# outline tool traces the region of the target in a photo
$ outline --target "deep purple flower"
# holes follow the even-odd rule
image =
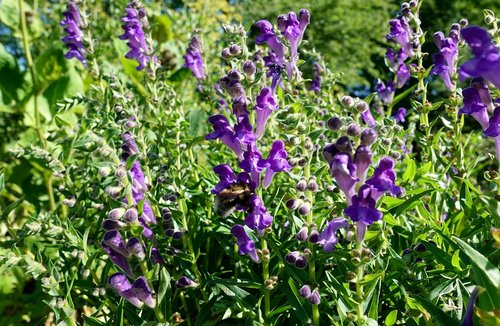
[[[455,62],[458,56],[458,38],[451,37],[445,38],[443,32],[438,32],[434,34],[434,40],[437,47],[439,48],[440,52],[433,55],[434,62],[434,66],[431,72],[435,75],[439,75],[443,80],[446,86],[449,90],[453,90],[455,86],[452,84],[451,79],[455,72]]]
[[[413,56],[413,51],[412,46],[410,42],[410,37],[412,33],[410,28],[408,22],[407,18],[403,16],[396,18],[389,21],[390,27],[390,31],[387,36],[387,40],[392,40],[399,44],[409,56]]]
[[[352,221],[356,222],[357,226],[357,239],[360,243],[364,238],[367,226],[383,218],[383,214],[375,208],[376,204],[376,199],[372,195],[372,189],[369,185],[365,184],[359,189],[358,194],[353,196],[352,200],[352,204],[343,211],[348,216],[349,216]]]
[[[266,228],[270,226],[274,218],[270,215],[260,197],[254,194],[249,201],[249,211],[246,216],[244,222],[250,229],[257,230],[260,235],[263,235]]]
[[[397,80],[396,83],[396,88],[398,88],[398,89],[403,87],[410,77],[410,71],[406,65],[405,64],[401,64],[398,69],[396,73]]]
[[[260,172],[264,169],[258,164],[262,159],[262,153],[257,150],[255,143],[249,143],[246,150],[243,155],[244,159],[238,165],[246,172],[251,174],[252,179],[258,188],[260,181]]]
[[[277,56],[277,59],[280,65],[284,65],[284,47],[276,35],[270,22],[266,20],[259,20],[255,25],[260,31],[260,35],[256,39],[256,44],[261,44],[266,43]]]
[[[465,313],[462,321],[461,326],[474,326],[474,308],[477,297],[479,293],[479,288],[475,287],[469,299]]]
[[[126,40],[130,50],[125,56],[128,59],[136,59],[139,64],[136,68],[138,70],[144,69],[151,58],[148,54],[151,50],[148,48],[143,30],[143,24],[140,19],[145,19],[144,9],[137,10],[135,2],[130,2],[125,9],[126,15],[121,20],[123,23],[122,28],[125,32],[119,38],[122,40]]]
[[[151,250],[151,261],[153,264],[157,264],[164,265],[165,262],[161,254],[157,248],[155,247],[154,246]]]
[[[449,90],[453,90],[454,86],[451,81],[451,75],[450,75],[448,67],[445,62],[444,59],[443,55],[440,53],[435,53],[433,56],[434,65],[431,72],[434,75],[438,75],[442,78],[445,85]]]
[[[402,188],[395,185],[396,173],[393,168],[394,168],[394,160],[389,157],[383,157],[379,162],[378,166],[375,170],[371,178],[366,181],[366,184],[372,186],[371,197],[376,200],[386,192],[388,192],[395,196],[399,196],[403,192]]]
[[[406,115],[407,111],[406,108],[402,107],[400,108],[399,108],[394,116],[394,118],[397,122],[402,123],[404,123],[406,120]]]
[[[132,286],[132,290],[135,295],[150,308],[154,308],[155,307],[155,303],[152,296],[152,293],[147,282],[146,278],[143,276],[137,278],[134,282]]]
[[[372,127],[376,125],[376,122],[372,114],[370,109],[360,113],[363,120],[368,126]]]
[[[126,245],[119,231],[115,230],[111,230],[113,231],[106,232],[103,238],[102,242],[119,253],[126,257],[130,257],[131,254],[126,247]]]
[[[197,36],[193,36],[190,42],[187,50],[184,56],[185,62],[183,66],[185,68],[189,68],[197,80],[206,78],[204,70],[204,64],[201,55],[202,52],[201,43]]]
[[[320,64],[316,62],[313,66],[313,78],[311,86],[311,91],[312,91],[317,94],[318,93],[320,92],[321,88],[321,83],[322,79],[321,76],[322,68]]]
[[[269,117],[272,112],[278,110],[278,103],[270,87],[264,87],[259,94],[256,99],[256,104],[254,108],[257,114],[256,129],[255,133],[258,139],[261,138],[264,133],[267,121]]]
[[[108,282],[109,286],[121,296],[135,306],[139,308],[143,307],[143,302],[139,298],[134,292],[130,283],[125,275],[121,273],[116,273],[109,277]]]
[[[346,197],[348,204],[352,204],[351,203],[352,196],[356,193],[354,187],[358,180],[359,180],[356,176],[356,166],[352,162],[350,155],[342,152],[335,155],[330,165],[330,170],[332,175],[335,179],[340,188],[344,193]]]
[[[124,271],[128,276],[132,277],[133,275],[132,270],[128,261],[126,257],[109,246],[105,243],[101,241],[101,245],[104,251],[109,257],[113,263]]]
[[[499,106],[495,108],[493,115],[489,120],[489,126],[485,129],[483,133],[487,136],[490,137],[496,137],[500,136],[500,106]]]
[[[395,90],[393,81],[391,80],[387,82],[387,85],[385,84],[380,80],[379,80],[376,87],[379,98],[381,99],[383,103],[388,104],[392,102],[392,98]]]
[[[356,150],[354,157],[354,163],[356,167],[356,175],[360,184],[364,183],[368,169],[372,163],[372,159],[373,155],[369,146],[365,145],[360,145]]]
[[[175,287],[179,289],[190,288],[195,287],[198,285],[197,283],[186,276],[181,276],[175,283]]]
[[[491,40],[486,30],[477,26],[471,26],[461,30],[461,34],[466,43],[470,46],[475,57],[469,60],[462,65],[459,70],[459,76],[462,81],[471,77],[482,77],[495,85],[495,87],[500,88],[500,53],[493,42]]]
[[[205,139],[212,140],[219,139],[231,149],[235,152],[239,159],[243,159],[243,151],[235,135],[233,128],[229,124],[227,118],[223,115],[218,114],[212,116],[208,118],[209,123],[211,123],[214,129],[214,131],[206,136]]]
[[[140,240],[135,237],[131,237],[127,242],[126,247],[128,251],[140,260],[143,260],[146,256],[143,244],[140,241]]]
[[[481,125],[483,130],[486,130],[489,126],[487,109],[486,105],[481,101],[481,97],[476,89],[472,87],[468,87],[463,89],[462,93],[463,97],[463,107],[459,111],[460,114],[469,114],[473,116]]]
[[[237,124],[234,126],[235,136],[240,145],[244,148],[247,148],[248,145],[256,140],[257,136],[254,134],[252,125],[250,123],[248,115],[241,115],[237,117]]]
[[[243,255],[247,253],[254,262],[259,263],[260,261],[256,251],[254,241],[250,239],[242,225],[236,225],[232,227],[231,232],[237,239],[237,243],[239,250],[239,254]]]
[[[247,106],[247,102],[246,97],[242,96],[243,97],[237,97],[233,99],[232,106],[233,114],[237,117],[241,116],[242,115],[248,115],[249,113]]]
[[[67,10],[63,14],[65,19],[61,21],[60,25],[64,26],[64,30],[66,35],[62,40],[65,44],[69,51],[65,54],[65,58],[70,59],[75,58],[82,62],[83,65],[88,66],[85,57],[85,49],[83,43],[83,37],[84,35],[81,29],[83,25],[79,11],[78,7],[73,1],[69,1],[67,6]]]
[[[102,227],[105,231],[118,230],[126,228],[127,226],[126,224],[120,221],[118,221],[110,219],[105,219],[102,223]]]
[[[336,233],[340,228],[347,227],[348,223],[346,219],[342,218],[335,218],[329,222],[326,228],[320,233],[318,242],[317,243],[322,245],[325,252],[332,252],[336,243],[338,242],[338,238],[336,237]]]
[[[215,173],[219,175],[220,180],[218,184],[210,191],[214,194],[218,194],[225,189],[236,183],[247,184],[251,191],[255,191],[255,183],[251,179],[249,174],[245,172],[240,173],[236,176],[232,170],[227,164],[222,164],[217,166],[213,169]]]
[[[280,172],[284,171],[288,172],[291,167],[288,162],[287,157],[288,155],[286,151],[284,142],[280,140],[273,141],[272,147],[269,153],[268,158],[259,160],[259,165],[262,169],[266,167],[266,173],[263,184],[264,188],[268,187],[272,181],[274,174]]]

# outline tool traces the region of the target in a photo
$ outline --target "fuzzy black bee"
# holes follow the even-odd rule
[[[216,196],[215,203],[215,211],[221,216],[225,217],[231,214],[235,209],[237,205],[247,206],[250,199],[253,193],[248,183],[233,183],[228,187],[224,189]]]

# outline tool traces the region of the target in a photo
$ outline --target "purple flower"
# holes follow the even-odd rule
[[[366,181],[366,184],[372,186],[371,196],[376,200],[381,197],[383,193],[388,192],[395,196],[399,196],[403,192],[402,188],[395,185],[396,174],[394,170],[394,160],[389,157],[383,157],[379,162],[378,166],[375,170],[371,178]]]
[[[470,46],[475,57],[470,59],[461,66],[459,70],[459,76],[462,81],[471,77],[482,77],[495,85],[495,87],[500,88],[500,53],[493,42],[491,40],[486,30],[477,26],[471,26],[461,30],[461,34],[466,43]]]
[[[155,247],[154,246],[151,250],[151,262],[154,264],[164,265],[165,262],[161,254],[157,248]]]
[[[128,261],[126,257],[109,246],[105,243],[101,241],[101,245],[104,251],[109,257],[113,263],[124,271],[128,276],[132,277],[133,275],[132,270]]]
[[[175,287],[179,289],[190,288],[195,287],[198,285],[197,283],[186,276],[181,276],[175,283]]]
[[[69,1],[67,6],[67,10],[63,14],[65,19],[61,21],[60,25],[64,26],[64,30],[66,35],[62,40],[65,44],[69,51],[65,54],[65,58],[70,59],[75,58],[82,62],[83,65],[88,66],[85,57],[85,49],[83,43],[83,37],[84,35],[81,29],[83,25],[79,11],[78,7],[73,1]]]
[[[257,150],[255,143],[249,143],[246,150],[243,155],[244,159],[238,165],[246,172],[251,174],[253,180],[257,187],[258,187],[260,179],[259,177],[260,173],[263,169],[258,163],[262,160],[262,153]]]
[[[365,184],[359,189],[358,194],[353,196],[352,200],[352,204],[343,211],[348,216],[349,216],[352,221],[357,222],[357,238],[358,242],[362,241],[364,238],[366,227],[379,220],[383,217],[382,213],[375,208],[376,204],[376,199],[372,195],[372,189],[369,185]]]
[[[402,88],[408,80],[410,77],[410,72],[408,68],[405,64],[401,64],[398,69],[396,74],[397,80],[396,84],[396,88]]]
[[[326,228],[320,233],[318,242],[317,243],[322,245],[325,252],[332,252],[336,243],[338,243],[338,238],[336,237],[336,233],[340,228],[347,227],[348,223],[346,219],[342,218],[335,218],[329,222]]]
[[[462,321],[461,326],[474,326],[474,308],[477,297],[479,293],[479,288],[475,287],[469,299],[464,317]]]
[[[131,237],[127,242],[126,247],[129,252],[135,256],[140,260],[144,259],[146,255],[144,249],[144,247],[140,241],[135,237]]]
[[[263,184],[263,188],[267,188],[271,183],[275,173],[284,171],[288,172],[291,168],[288,162],[287,158],[287,154],[284,142],[280,140],[273,141],[273,143],[267,159],[263,160],[263,159],[260,160],[259,165],[262,169],[266,167],[266,173]]]
[[[117,252],[121,254],[126,257],[130,257],[131,254],[126,247],[125,243],[119,231],[113,230],[112,231],[106,232],[103,238],[102,242]]]
[[[319,63],[314,63],[313,70],[313,78],[311,86],[311,91],[312,91],[317,94],[318,93],[320,92],[321,88],[321,75],[322,69]]]
[[[394,53],[392,49],[388,48],[386,52],[386,57],[389,61],[391,65],[391,69],[394,73],[397,69],[397,68],[401,66],[408,57],[408,54],[402,49],[401,49],[396,53]]]
[[[392,40],[399,44],[404,51],[405,51],[407,55],[412,56],[413,54],[412,46],[410,42],[410,37],[412,33],[408,23],[407,17],[402,16],[395,19],[393,19],[389,22],[390,26],[390,31],[386,38],[388,40]]]
[[[455,62],[458,56],[458,37],[451,37],[445,38],[443,32],[438,32],[434,34],[434,40],[440,52],[433,55],[434,62],[434,66],[432,70],[432,74],[438,75],[442,78],[444,82],[446,87],[450,90],[454,90],[455,86],[451,81],[451,79],[455,72]]]
[[[260,261],[256,251],[254,241],[250,239],[242,225],[236,225],[232,227],[231,232],[237,239],[237,244],[239,248],[239,254],[241,255],[248,254],[254,262],[259,263]]]
[[[336,154],[330,164],[330,170],[332,175],[335,179],[340,188],[344,193],[346,197],[348,204],[350,204],[352,197],[355,193],[354,187],[358,180],[356,176],[356,166],[352,162],[350,155],[346,153],[341,152],[341,153]]]
[[[139,154],[140,152],[134,139],[132,134],[129,132],[125,132],[122,136],[123,143],[122,148],[123,152],[122,156],[123,160],[125,160],[129,157],[136,154]]]
[[[395,90],[394,85],[394,84],[391,80],[387,82],[387,86],[380,80],[379,80],[376,87],[379,98],[381,99],[383,103],[388,104],[392,102],[392,98]]]
[[[298,59],[298,47],[303,37],[304,32],[310,20],[310,15],[308,11],[304,9],[299,12],[300,18],[298,18],[295,12],[289,12],[288,16],[284,15],[278,16],[277,20],[277,24],[278,28],[285,37],[290,43],[290,49],[291,55],[290,62],[287,64],[288,68],[288,75],[289,79],[291,79],[296,68],[296,63]],[[299,23],[299,19],[301,20]]]
[[[372,159],[373,155],[369,146],[365,145],[360,145],[356,150],[354,157],[354,163],[356,167],[356,175],[359,180],[359,183],[363,184],[365,180],[368,169],[372,163]]]
[[[264,87],[259,94],[256,99],[256,104],[254,108],[257,114],[256,129],[255,133],[258,139],[261,138],[264,133],[267,121],[269,117],[272,112],[278,109],[278,104],[276,99],[270,87]]]
[[[271,89],[274,95],[276,89],[279,84],[281,88],[283,85],[281,79],[281,73],[283,69],[283,67],[280,63],[276,54],[272,50],[268,50],[268,55],[263,58],[265,65],[265,66],[269,68],[266,74],[266,76],[271,78]]]
[[[139,64],[136,68],[138,70],[144,69],[151,58],[148,54],[151,50],[148,48],[143,30],[143,24],[140,19],[145,19],[145,13],[143,7],[137,11],[135,2],[130,2],[125,9],[126,15],[121,20],[123,23],[122,28],[125,32],[119,38],[122,40],[126,40],[130,50],[125,56],[128,59],[133,59],[137,60]]]
[[[481,97],[476,89],[472,87],[468,87],[463,89],[462,93],[463,97],[463,107],[459,111],[460,114],[469,114],[473,116],[481,125],[483,130],[486,130],[489,126],[487,109],[486,105],[481,101]]]
[[[404,123],[406,120],[406,114],[407,110],[403,107],[399,108],[394,116],[394,119],[399,123]]]
[[[242,115],[248,115],[249,113],[247,106],[247,104],[246,97],[242,96],[243,97],[237,97],[233,99],[232,106],[233,114],[237,117],[241,116]]]
[[[252,192],[255,190],[255,183],[251,179],[248,173],[244,172],[240,173],[236,176],[232,170],[227,164],[222,164],[217,166],[213,169],[215,173],[219,175],[220,180],[218,184],[210,191],[214,194],[218,194],[229,187],[234,184],[247,184]]]
[[[227,119],[224,115],[217,114],[212,116],[208,118],[209,123],[211,123],[215,131],[207,135],[204,139],[211,140],[219,139],[231,149],[235,152],[239,159],[243,159],[243,151],[234,133],[234,131],[230,125]]]
[[[143,307],[143,302],[139,298],[134,292],[130,283],[125,275],[120,273],[116,273],[109,277],[108,282],[109,286],[121,296],[135,306],[139,308]]]
[[[235,132],[235,136],[239,143],[243,148],[247,148],[248,145],[256,140],[256,136],[253,132],[253,128],[250,123],[248,115],[241,115],[237,117],[237,123],[234,127]]]
[[[491,113],[494,109],[494,105],[492,101],[488,86],[482,77],[472,78],[471,84],[470,86],[474,88],[477,92],[481,100]]]
[[[187,50],[185,56],[184,54],[185,64],[182,66],[185,68],[189,68],[197,80],[206,78],[203,65],[204,65],[201,55],[202,51],[200,40],[197,36],[193,36],[190,42]]]
[[[363,120],[368,126],[372,127],[376,125],[376,122],[372,114],[370,109],[368,107],[368,110],[361,112],[361,116]]]
[[[266,43],[277,56],[277,60],[280,65],[283,65],[284,61],[284,47],[274,32],[272,24],[266,20],[259,20],[255,25],[260,31],[260,35],[256,39],[256,44],[261,44]]]
[[[450,75],[448,67],[445,62],[444,59],[443,55],[440,53],[435,53],[433,56],[434,65],[431,71],[433,75],[438,75],[442,78],[445,85],[449,90],[453,90],[454,89],[454,85],[451,81],[451,75]]]
[[[132,290],[133,292],[136,296],[140,300],[145,303],[147,307],[153,308],[155,307],[155,303],[152,297],[152,293],[145,278],[146,277],[141,276],[135,280],[132,286]]]
[[[274,218],[270,215],[259,196],[253,195],[249,201],[249,211],[246,216],[244,222],[250,229],[257,230],[260,235],[264,235],[263,234],[266,228],[270,226]]]
[[[489,137],[496,137],[500,136],[500,106],[499,106],[495,108],[493,115],[489,120],[489,126],[484,130],[483,134]]]

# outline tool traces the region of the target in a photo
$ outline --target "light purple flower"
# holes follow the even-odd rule
[[[128,276],[133,277],[133,275],[132,270],[128,261],[126,257],[109,246],[103,242],[101,242],[101,246],[106,254],[108,255],[110,259],[114,264],[125,272]]]
[[[123,133],[122,138],[123,142],[122,149],[123,153],[122,156],[123,160],[125,160],[129,157],[136,154],[139,154],[140,152],[134,139],[132,134],[131,133],[127,131],[127,132]]]
[[[256,99],[256,104],[254,108],[257,114],[256,129],[255,133],[258,139],[261,138],[264,133],[268,118],[272,112],[278,110],[278,104],[276,99],[270,87],[264,87],[259,94]]]
[[[284,142],[280,140],[273,141],[273,143],[267,159],[264,160],[260,159],[259,165],[262,169],[266,167],[266,173],[263,184],[263,188],[267,188],[271,183],[275,173],[284,171],[288,172],[291,168],[288,162],[287,157],[288,155],[286,151]]]
[[[299,19],[294,12],[289,12],[288,16],[286,15],[282,15],[278,16],[277,20],[277,24],[278,28],[288,41],[289,41],[290,45],[291,58],[289,63],[287,63],[288,77],[290,80],[293,76],[294,72],[296,69],[296,64],[298,60],[298,47],[303,37],[305,29],[309,23],[310,19],[310,15],[308,11],[304,9],[302,9],[299,14]]]
[[[132,286],[132,290],[135,295],[150,308],[154,308],[155,307],[155,303],[152,296],[152,293],[147,282],[147,281],[144,276],[142,276],[137,278],[134,282]]]
[[[84,66],[88,66],[85,57],[85,49],[83,43],[83,37],[84,35],[81,29],[83,25],[79,11],[78,7],[73,1],[69,1],[67,6],[67,10],[63,14],[65,19],[61,21],[60,25],[64,26],[64,30],[66,35],[62,40],[65,44],[69,51],[65,54],[65,58],[69,59],[74,58],[78,59]]]
[[[237,243],[239,250],[239,254],[243,255],[248,254],[254,262],[259,263],[260,259],[257,254],[254,241],[250,239],[242,225],[236,225],[232,227],[231,232],[237,239]]]
[[[318,242],[317,243],[322,245],[325,252],[332,252],[336,243],[338,243],[338,238],[336,237],[336,233],[340,228],[344,228],[349,225],[346,219],[342,218],[335,218],[328,223],[326,228],[320,233]]]
[[[410,42],[410,39],[412,32],[409,26],[407,17],[402,16],[395,19],[393,19],[389,22],[390,26],[390,31],[387,36],[387,40],[392,40],[399,44],[404,51],[405,51],[408,56],[413,56],[413,51],[412,46]]]
[[[250,177],[248,173],[244,172],[240,173],[236,176],[230,167],[226,164],[222,164],[214,167],[214,172],[218,175],[220,180],[218,184],[210,191],[214,194],[218,194],[229,187],[234,184],[247,184],[251,191],[255,191],[255,184]]]
[[[360,145],[356,150],[354,157],[354,163],[356,167],[356,175],[360,184],[364,183],[368,169],[371,165],[373,163],[372,160],[373,155],[369,146],[365,145]]]
[[[231,149],[235,152],[239,159],[243,159],[243,151],[237,139],[233,129],[229,124],[227,118],[223,115],[218,114],[212,116],[208,118],[209,123],[211,123],[214,129],[214,131],[206,136],[205,139],[212,140],[219,139]]]
[[[200,80],[206,78],[204,70],[204,64],[201,55],[202,52],[201,43],[197,36],[193,36],[190,42],[187,50],[184,56],[185,62],[183,67],[191,70],[196,79]]]
[[[125,9],[126,15],[121,20],[123,23],[122,28],[125,32],[119,38],[122,40],[127,40],[130,51],[124,56],[128,59],[133,59],[137,60],[139,64],[136,68],[138,70],[143,70],[151,59],[151,56],[149,55],[150,49],[148,48],[143,30],[143,23],[140,21],[146,17],[144,9],[136,9],[136,5],[134,2],[130,2]]]
[[[481,125],[483,130],[485,130],[489,127],[487,108],[485,104],[481,101],[481,97],[476,89],[472,87],[468,87],[462,90],[463,100],[463,107],[459,110],[459,114],[469,114],[473,116]]]
[[[386,57],[390,63],[391,65],[391,69],[394,73],[395,72],[397,71],[398,67],[400,67],[408,57],[408,54],[402,49],[401,49],[396,53],[390,48],[388,48],[386,52]]]
[[[249,143],[246,150],[243,155],[244,159],[238,165],[246,172],[251,174],[253,182],[257,185],[255,186],[258,187],[260,182],[260,172],[264,169],[258,164],[262,159],[262,153],[257,150],[255,143]]]
[[[108,282],[109,286],[121,296],[135,306],[139,308],[143,307],[143,303],[134,292],[130,283],[125,275],[121,273],[116,273],[109,277]]]
[[[284,65],[284,47],[283,45],[276,35],[270,22],[266,20],[259,20],[255,25],[260,31],[260,35],[256,39],[256,44],[261,44],[266,43],[277,56],[277,60],[280,65]]]
[[[265,229],[271,225],[274,218],[270,215],[259,196],[253,195],[249,201],[249,210],[245,218],[245,223],[249,228],[253,230],[257,230],[261,237],[264,233]]]
[[[387,85],[385,84],[380,80],[379,80],[376,87],[379,98],[381,99],[383,103],[388,104],[392,102],[393,95],[395,90],[393,81],[391,80],[387,82]]]
[[[376,125],[376,122],[372,114],[370,109],[368,108],[369,109],[365,111],[360,114],[363,120],[368,126],[372,127]]]
[[[397,79],[396,84],[396,88],[398,88],[398,89],[403,87],[410,77],[410,71],[406,65],[405,64],[401,64],[398,69],[396,73],[396,77]]]
[[[404,123],[406,120],[406,115],[407,111],[406,108],[402,107],[400,108],[399,108],[394,116],[394,119],[399,123]]]
[[[330,170],[332,175],[335,179],[340,188],[344,193],[346,197],[348,204],[352,204],[351,203],[352,196],[356,193],[354,187],[358,180],[359,180],[356,176],[356,166],[352,162],[350,155],[342,152],[335,155],[330,165]]]
[[[126,247],[126,245],[119,231],[115,230],[111,230],[113,231],[106,232],[103,238],[102,242],[113,249],[114,250],[126,257],[130,257],[131,254]]]
[[[500,52],[492,41],[486,30],[477,26],[471,26],[461,30],[462,37],[472,50],[474,58],[470,59],[461,66],[459,70],[459,76],[462,81],[471,77],[482,77],[495,85],[495,87],[500,88]]]

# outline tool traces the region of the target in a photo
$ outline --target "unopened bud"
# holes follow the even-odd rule
[[[369,106],[366,102],[362,101],[358,101],[355,106],[356,110],[360,113],[367,112],[365,111],[369,110]]]
[[[312,291],[311,290],[310,286],[306,284],[300,288],[298,292],[301,297],[308,298],[311,294]]]
[[[297,190],[302,192],[306,190],[307,187],[306,180],[303,179],[301,180],[297,183],[296,188]]]
[[[250,60],[247,60],[243,65],[243,71],[247,76],[248,77],[252,77],[256,72],[256,67],[254,62]]]
[[[306,256],[299,256],[295,262],[294,264],[296,268],[303,269],[308,265],[308,260]]]
[[[231,55],[235,56],[240,54],[241,52],[241,47],[236,44],[234,44],[230,46],[229,51]]]
[[[134,221],[137,220],[138,216],[138,212],[135,208],[131,208],[127,210],[124,215],[124,220],[129,223]]]
[[[341,100],[342,105],[347,108],[348,108],[352,107],[355,103],[354,99],[350,96],[343,96]]]
[[[229,48],[224,48],[221,53],[222,58],[226,59],[230,59],[231,58],[231,54]]]
[[[327,125],[329,129],[335,131],[335,130],[339,130],[342,126],[343,125],[342,120],[337,117],[332,117],[327,121]]]
[[[306,240],[308,236],[308,228],[304,226],[305,227],[302,227],[296,235],[296,239],[299,241],[303,242],[306,241]]]
[[[375,130],[370,128],[367,128],[363,130],[361,137],[361,144],[364,145],[370,146],[375,142],[377,138],[377,134]]]
[[[309,236],[308,241],[312,243],[317,243],[319,240],[319,234],[316,228],[312,228]]]
[[[108,218],[115,220],[117,220],[121,218],[124,214],[125,213],[125,209],[123,208],[114,208],[116,209],[112,209],[108,214]]]
[[[314,289],[311,294],[308,298],[309,302],[313,305],[319,305],[321,300],[319,292],[318,293],[317,289]]]
[[[347,135],[354,137],[358,136],[361,132],[361,128],[356,124],[352,123],[347,128]]]
[[[305,216],[309,214],[311,209],[311,204],[307,199],[299,208],[298,210],[299,214]]]
[[[300,256],[300,255],[298,251],[295,251],[291,252],[285,256],[285,261],[289,264],[294,264],[296,261]]]

